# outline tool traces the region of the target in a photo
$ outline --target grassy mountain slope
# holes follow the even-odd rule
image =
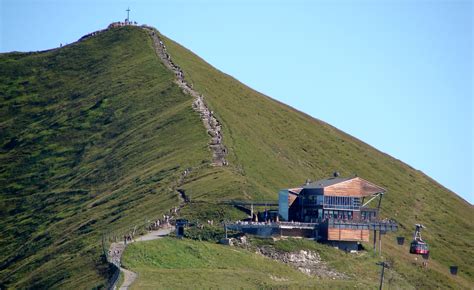
[[[230,152],[229,160],[235,171],[244,176],[253,191],[248,194],[254,197],[276,198],[277,189],[301,184],[307,178],[324,178],[336,169],[346,176],[355,173],[362,177],[382,186],[388,190],[382,205],[382,215],[396,219],[400,224],[400,230],[397,234],[410,238],[415,223],[422,223],[427,226],[424,236],[433,248],[429,270],[421,271],[414,262],[414,257],[407,254],[407,248],[394,246],[395,235],[388,235],[386,239],[386,255],[396,260],[397,269],[414,285],[423,285],[428,288],[457,286],[472,287],[474,279],[474,269],[472,265],[474,253],[471,243],[474,237],[474,211],[471,205],[424,174],[321,121],[312,118],[265,96],[249,88],[227,75],[218,71],[188,50],[168,39],[166,44],[173,59],[185,72],[187,78],[197,90],[203,93],[223,124],[225,140]],[[449,265],[458,265],[461,271],[460,276],[455,279],[449,275]]]
[[[294,268],[238,247],[231,247],[205,242],[167,238],[143,243],[136,243],[127,248],[123,262],[125,266],[140,274],[132,288],[137,289],[153,289],[188,288],[192,284],[193,288],[204,289],[214,288],[225,289],[243,288],[245,289],[280,288],[298,289],[302,288],[333,289],[342,289],[355,288],[362,289],[377,288],[379,281],[379,269],[375,265],[376,257],[368,255],[353,255],[307,240],[297,240],[279,241],[274,244],[281,252],[298,251],[302,249],[320,252],[324,255],[339,261],[345,260],[347,265],[359,264],[365,266],[353,269],[354,275],[347,279],[334,280],[330,278],[309,277]],[[387,279],[390,283],[404,289],[410,289],[410,286],[405,283],[393,271],[387,270]],[[330,267],[346,271],[336,264]]]
[[[143,224],[145,218],[157,217],[179,202],[173,189],[179,176],[185,168],[199,166],[211,162],[207,147],[208,137],[197,114],[191,108],[192,100],[173,83],[174,75],[165,68],[154,53],[148,35],[142,30],[125,28],[104,33],[92,38],[60,49],[38,53],[12,53],[0,55],[0,245],[0,284],[20,287],[33,286],[41,288],[55,287],[70,288],[77,286],[88,288],[104,284],[109,273],[106,264],[101,257],[101,233],[120,236],[138,223]]]
[[[324,178],[336,169],[344,175],[355,173],[388,189],[383,205],[383,213],[398,220],[401,226],[399,234],[410,237],[413,223],[422,222],[429,228],[424,235],[432,247],[432,261],[428,270],[421,270],[404,248],[394,245],[394,235],[384,238],[385,255],[396,261],[394,270],[412,285],[427,288],[469,287],[473,282],[472,249],[474,212],[470,205],[423,174],[332,127],[258,93],[213,68],[198,57],[169,39],[164,39],[171,57],[184,71],[187,79],[206,99],[223,124],[224,141],[229,150],[230,167],[209,167],[211,156],[206,144],[209,140],[199,117],[191,108],[191,98],[181,92],[173,82],[173,75],[163,66],[153,50],[150,39],[142,29],[133,26],[111,30],[81,42],[56,50],[39,53],[13,53],[0,55],[0,283],[21,288],[25,286],[70,288],[74,287],[89,288],[105,284],[108,268],[100,258],[102,233],[108,238],[120,235],[162,213],[179,202],[174,186],[184,168],[194,168],[182,187],[193,202],[183,209],[183,215],[196,219],[237,217],[239,213],[214,202],[224,199],[276,198],[277,189],[300,184],[307,178]],[[452,264],[460,265],[460,275],[455,279],[449,276],[447,267]],[[346,260],[334,253],[334,264],[344,264]],[[375,267],[368,271],[373,278],[377,271]]]

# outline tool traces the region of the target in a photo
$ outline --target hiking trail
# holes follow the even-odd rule
[[[185,183],[185,178],[194,170],[200,168],[199,166],[194,168],[186,168],[179,176],[174,187],[178,195],[179,205],[169,210],[169,215],[165,214],[163,216],[163,220],[159,219],[149,225],[149,232],[136,238],[134,237],[136,228],[135,226],[133,232],[127,235],[124,235],[124,240],[119,242],[115,242],[110,245],[107,257],[108,262],[114,264],[120,271],[123,275],[124,279],[122,285],[118,285],[118,276],[116,276],[111,288],[115,289],[119,286],[119,289],[126,290],[130,287],[137,277],[137,273],[122,267],[121,263],[121,259],[127,245],[131,243],[145,241],[155,240],[168,235],[176,229],[171,223],[178,216],[181,209],[184,205],[190,201],[186,195],[184,190],[179,188]]]
[[[205,101],[204,96],[193,89],[192,85],[188,84],[184,77],[184,73],[181,68],[174,63],[167,51],[166,47],[161,39],[157,30],[151,27],[146,26],[142,26],[149,34],[153,42],[153,46],[155,51],[165,66],[173,72],[176,76],[175,83],[187,94],[193,97],[193,109],[198,112],[210,138],[209,147],[212,153],[212,165],[217,166],[228,166],[228,161],[226,160],[227,150],[223,143],[222,126],[216,117],[214,112],[210,110]],[[176,188],[180,202],[179,206],[170,210],[171,216],[167,216],[166,221],[157,225],[154,230],[150,231],[146,234],[134,239],[135,229],[132,234],[124,236],[124,240],[119,242],[115,242],[110,245],[108,255],[108,261],[116,266],[123,275],[124,279],[122,285],[115,285],[118,281],[118,275],[113,284],[113,289],[119,288],[125,290],[129,288],[138,276],[135,272],[129,270],[122,267],[121,260],[124,251],[127,245],[131,243],[158,239],[168,235],[174,230],[174,226],[169,223],[169,219],[180,210],[185,203],[190,201],[183,190],[178,188],[184,183],[185,177],[191,172],[192,168],[187,168],[181,175],[176,185]],[[90,35],[93,36],[103,31],[99,31]],[[84,39],[90,37],[88,34]]]
[[[146,26],[142,26],[149,34],[153,41],[153,45],[156,52],[166,67],[173,71],[176,77],[175,83],[187,94],[191,95],[194,99],[193,104],[193,109],[198,112],[203,123],[207,131],[211,138],[209,145],[209,147],[212,153],[214,166],[224,166],[228,165],[228,161],[226,160],[227,150],[223,143],[222,129],[222,125],[216,117],[214,111],[210,110],[205,101],[204,96],[192,88],[194,87],[185,80],[184,73],[181,68],[172,61],[171,57],[168,53],[165,44],[161,39],[157,30],[151,27]]]
[[[161,238],[170,234],[175,228],[170,225],[166,227],[156,230],[151,231],[148,233],[135,239],[133,239],[127,242],[122,241],[113,243],[110,245],[108,258],[110,263],[112,263],[119,268],[123,275],[124,279],[122,285],[118,286],[120,290],[126,290],[130,287],[137,277],[137,274],[134,272],[124,268],[121,265],[121,258],[124,251],[127,245],[131,243],[145,241],[155,240]],[[116,289],[118,285],[114,285],[113,289]]]

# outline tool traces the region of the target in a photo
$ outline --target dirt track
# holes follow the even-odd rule
[[[138,275],[132,271],[121,267],[121,261],[122,255],[126,247],[123,241],[122,242],[112,243],[109,250],[109,262],[114,263],[120,270],[124,276],[124,280],[122,284],[119,289],[123,290],[127,290],[132,284]],[[151,231],[146,234],[135,239],[130,242],[127,242],[127,244],[137,242],[155,240],[163,237],[174,231],[174,226],[168,227],[157,230]]]

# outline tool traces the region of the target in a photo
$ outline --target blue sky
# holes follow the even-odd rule
[[[327,122],[424,172],[469,201],[474,203],[473,94],[473,5],[472,1],[440,0],[306,1],[118,1],[66,1],[0,0],[0,52],[42,50],[73,42],[83,35],[105,27],[111,22],[125,19],[127,6],[131,8],[131,19],[157,27],[160,31],[195,52],[217,68],[233,76],[253,88]]]

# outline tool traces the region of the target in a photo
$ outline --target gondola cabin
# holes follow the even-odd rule
[[[421,236],[421,230],[425,227],[421,224],[416,224],[415,227],[414,237],[413,240],[410,245],[410,253],[413,254],[422,255],[426,255],[426,257],[429,253],[429,248],[426,242],[424,242]]]
[[[425,242],[421,241],[413,241],[410,245],[410,252],[411,254],[424,255],[428,255],[429,253],[429,248],[427,244]]]

